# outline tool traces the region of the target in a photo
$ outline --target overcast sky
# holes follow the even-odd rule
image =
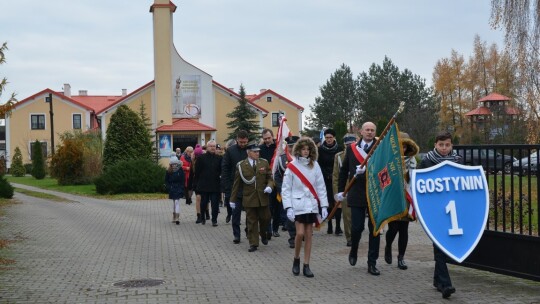
[[[309,106],[319,94],[319,88],[342,63],[349,65],[355,77],[373,63],[382,64],[385,54],[402,70],[406,68],[426,79],[431,84],[433,67],[438,59],[449,56],[453,48],[467,57],[472,54],[474,35],[479,34],[482,40],[502,46],[504,33],[490,28],[490,0],[451,0],[446,1],[418,0],[401,1],[327,0],[176,0],[177,10],[173,15],[175,47],[184,59],[213,76],[213,80],[236,90],[242,82],[248,94],[257,92],[261,89],[271,89],[301,105],[309,112]],[[86,89],[90,95],[120,95],[123,88],[131,92],[153,79],[152,16],[149,9],[154,0],[8,0],[0,4],[0,42],[8,41],[7,63],[0,66],[0,77],[7,77],[9,83],[0,101],[4,103],[11,92],[16,92],[19,101],[46,88],[60,91],[64,83],[71,84],[73,94]]]

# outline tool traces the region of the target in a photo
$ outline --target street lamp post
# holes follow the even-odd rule
[[[50,109],[49,113],[50,115],[51,135],[51,153],[53,156],[55,152],[54,139],[54,124],[53,115],[54,117],[53,108],[53,102],[52,93],[49,93],[49,95],[45,97],[45,102],[50,104]]]

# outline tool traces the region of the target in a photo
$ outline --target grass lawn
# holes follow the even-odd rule
[[[164,193],[134,193],[126,194],[104,195],[97,194],[94,184],[86,185],[68,185],[66,186],[58,185],[57,180],[49,177],[47,177],[41,180],[38,180],[33,177],[28,175],[23,177],[15,177],[8,175],[6,175],[7,180],[11,183],[21,184],[35,187],[43,189],[50,190],[72,194],[93,197],[102,199],[119,200],[145,200],[166,199],[168,196]],[[17,189],[15,190],[22,193],[21,189]]]
[[[495,203],[497,207],[497,225],[499,230],[503,230],[502,224],[504,216],[506,231],[512,231],[512,218],[511,214],[512,200],[513,198],[514,214],[513,220],[514,230],[519,231],[522,227],[524,235],[529,233],[529,223],[532,225],[532,235],[538,235],[539,223],[538,213],[540,205],[538,194],[538,181],[537,177],[530,177],[525,176],[521,177],[516,175],[504,177],[504,191],[502,187],[503,179],[502,175],[490,175],[488,178],[488,186],[490,190],[490,229],[494,231],[495,213],[493,209]],[[496,196],[497,202],[494,203],[495,197],[493,191],[496,190]],[[504,199],[504,211],[503,208],[503,197]],[[522,215],[520,213],[520,205],[521,207]],[[521,183],[521,194],[520,191],[520,181]],[[511,186],[513,181],[513,189]]]

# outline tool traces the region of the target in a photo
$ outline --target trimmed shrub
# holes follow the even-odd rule
[[[32,171],[33,165],[31,163],[28,163],[24,164],[25,171],[28,173],[31,173]]]
[[[33,177],[39,180],[45,178],[46,174],[45,165],[41,143],[37,140],[33,143],[32,152],[32,169],[29,171]]]
[[[135,112],[125,105],[121,105],[111,117],[110,123],[107,129],[106,140],[104,145],[103,160],[104,170],[108,170],[108,168],[123,160],[136,159],[152,159],[152,143],[148,134],[148,130],[140,116]]]
[[[20,150],[18,146],[17,148],[16,146],[15,151],[10,169],[10,172],[12,176],[17,177],[21,177],[25,175],[26,173],[25,167],[23,165],[22,159],[22,155]]]
[[[5,175],[7,171],[6,164],[6,159],[4,155],[1,155],[0,158],[0,176],[1,176]]]
[[[97,193],[102,194],[135,193],[149,193],[164,192],[164,182],[165,170],[164,168],[148,159],[134,159],[119,162],[112,166],[94,181]]]
[[[14,189],[4,176],[1,176],[0,179],[0,197],[5,198],[12,198],[14,194]]]

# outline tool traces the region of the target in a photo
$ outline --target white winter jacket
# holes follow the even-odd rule
[[[281,194],[284,209],[293,208],[295,215],[311,213],[319,213],[317,201],[308,188],[290,169],[286,169],[284,174]],[[316,192],[320,201],[321,207],[328,207],[328,202],[326,188],[321,169],[318,163],[314,162],[313,169],[307,166],[309,160],[304,158],[300,158],[296,157],[291,163],[295,165],[304,175],[312,185]]]

